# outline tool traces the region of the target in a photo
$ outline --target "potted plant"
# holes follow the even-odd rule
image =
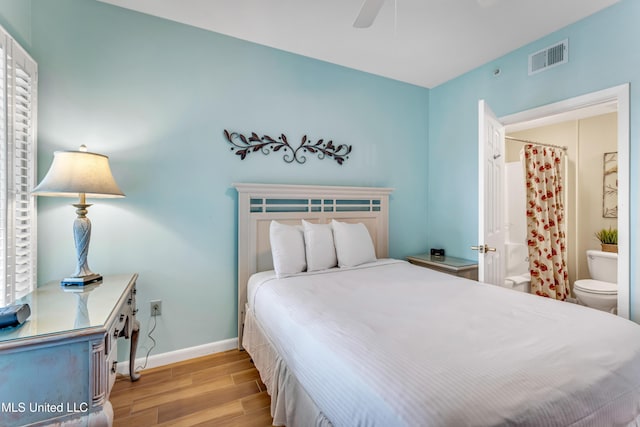
[[[602,251],[607,252],[618,252],[617,245],[617,229],[612,229],[610,226],[609,229],[603,229],[595,233],[596,238],[601,242]]]

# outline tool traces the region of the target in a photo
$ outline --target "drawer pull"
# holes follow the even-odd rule
[[[124,314],[120,314],[119,319],[121,323],[124,319],[125,317],[125,316]]]
[[[113,338],[118,338],[120,331],[117,329],[115,329],[114,332],[113,336],[115,337]]]
[[[132,298],[129,298],[127,302],[128,305],[131,305],[132,303]]]

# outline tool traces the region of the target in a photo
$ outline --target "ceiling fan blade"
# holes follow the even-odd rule
[[[373,23],[379,12],[385,0],[364,0],[361,7],[360,11],[353,24],[353,27],[358,28],[366,28],[370,27]]]
[[[480,7],[485,8],[491,7],[498,3],[498,0],[477,0],[477,4],[478,3]]]

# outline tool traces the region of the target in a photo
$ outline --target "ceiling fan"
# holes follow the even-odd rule
[[[382,6],[386,0],[364,0],[360,9],[360,11],[353,24],[353,27],[358,28],[367,28],[371,26],[375,20]],[[487,8],[496,4],[500,0],[476,0],[479,6],[483,8]]]
[[[353,27],[358,28],[367,28],[371,26],[376,18],[385,0],[364,0],[361,7],[360,11],[353,24]]]

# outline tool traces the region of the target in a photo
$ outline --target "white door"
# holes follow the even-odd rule
[[[479,266],[478,277],[479,281],[502,286],[504,281],[504,243],[505,239],[504,228],[504,127],[491,110],[484,100],[479,100],[479,237],[478,246],[472,247],[479,251]]]

